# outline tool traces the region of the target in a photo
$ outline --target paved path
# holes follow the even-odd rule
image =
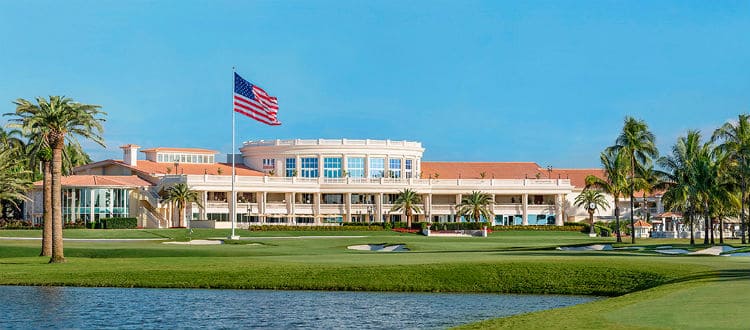
[[[88,239],[74,238],[63,238],[64,241],[87,242],[133,242],[152,241],[169,240],[166,238],[144,238],[128,239],[124,238],[116,239],[96,239],[92,238]],[[36,240],[40,242],[41,238],[35,237],[0,237],[0,240]]]

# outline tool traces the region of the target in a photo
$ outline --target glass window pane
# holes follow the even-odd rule
[[[286,173],[286,177],[291,177],[295,176],[296,166],[296,159],[294,158],[287,158],[285,164]]]
[[[384,167],[385,159],[383,158],[370,158],[369,175],[370,178],[378,178],[383,177],[384,171]]]
[[[361,178],[365,177],[364,166],[365,158],[361,157],[348,157],[347,160],[347,176],[355,178]]]
[[[326,157],[324,160],[324,177],[329,178],[341,178],[341,158],[330,157]]]
[[[305,158],[301,158],[300,161],[301,173],[300,173],[302,177],[311,178],[315,178],[319,177],[318,164],[318,158],[312,157]]]

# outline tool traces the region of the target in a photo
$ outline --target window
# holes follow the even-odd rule
[[[400,178],[401,176],[401,159],[389,159],[389,177],[394,178]]]
[[[343,204],[343,194],[322,194],[323,204]]]
[[[354,178],[361,178],[365,177],[365,173],[364,168],[365,158],[359,157],[349,157],[347,160],[347,176]]]
[[[275,169],[275,159],[263,159],[262,162],[262,168],[264,169],[271,170]]]
[[[296,159],[294,158],[287,158],[285,162],[285,171],[286,177],[292,177],[296,176]]]
[[[410,159],[406,159],[405,162],[405,177],[407,178],[411,178],[413,177],[412,164],[412,160]]]
[[[383,158],[370,158],[369,175],[370,178],[378,178],[383,177],[384,171],[384,167],[385,159]]]
[[[300,161],[301,172],[301,176],[307,178],[315,178],[319,177],[318,166],[318,158],[310,157],[306,158],[301,158]]]
[[[327,157],[324,160],[324,177],[329,178],[341,178],[341,158]]]

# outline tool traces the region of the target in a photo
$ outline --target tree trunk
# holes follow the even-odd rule
[[[724,227],[723,216],[720,215],[719,218],[720,229],[719,232],[720,244],[723,245],[724,243],[724,238],[723,231]]]
[[[691,211],[690,213],[689,211],[688,216],[690,224],[690,245],[693,246],[695,245],[694,232],[694,218]]]
[[[407,219],[407,229],[411,229],[411,216],[409,208],[406,208],[405,213],[405,215]]]
[[[590,220],[590,234],[595,234],[594,223],[594,212],[593,210],[589,210]]]
[[[709,216],[708,201],[704,202],[705,213],[703,217],[704,217],[704,245],[708,245],[709,243],[709,223],[710,221]]]
[[[187,225],[185,214],[185,208],[184,204],[178,205],[179,211],[180,222],[185,224],[185,227],[189,229],[189,228]],[[232,220],[230,219],[229,219],[230,221]]]
[[[62,154],[64,145],[64,139],[61,137],[57,138],[53,147],[52,170],[52,230],[52,255],[49,263],[60,263],[65,262],[63,250],[63,231],[61,199],[62,196],[61,187]]]
[[[44,177],[43,184],[43,215],[42,248],[40,256],[46,256],[50,257],[52,254],[52,192],[51,178],[52,180],[51,164],[48,160],[43,163],[43,173]]]
[[[747,243],[745,234],[747,226],[746,227],[745,214],[745,196],[746,184],[745,179],[743,174],[743,178],[741,180],[741,211],[740,222],[741,236],[742,244],[746,244]]]
[[[630,229],[631,243],[634,244],[636,243],[635,239],[634,222],[634,188],[635,166],[634,153],[631,153],[631,172],[630,195]]]
[[[620,215],[618,203],[618,198],[614,198],[615,208],[616,226],[615,231],[616,229],[616,241],[617,243],[621,243],[622,241],[620,229],[620,225],[619,216]]]

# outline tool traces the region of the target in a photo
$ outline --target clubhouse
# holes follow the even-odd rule
[[[161,228],[185,225],[170,204],[160,201],[159,192],[177,183],[184,183],[199,194],[203,208],[195,204],[187,206],[186,213],[193,227],[226,228],[230,226],[230,206],[233,198],[237,203],[237,222],[240,227],[257,224],[300,225],[334,225],[344,222],[371,222],[404,221],[404,215],[390,211],[400,191],[406,188],[414,189],[422,198],[421,210],[413,221],[446,222],[468,221],[456,215],[456,206],[466,194],[476,190],[493,196],[493,219],[481,219],[497,225],[563,225],[563,221],[580,221],[589,217],[584,209],[574,206],[574,199],[583,190],[585,177],[590,174],[603,176],[601,169],[568,169],[544,168],[533,162],[431,162],[422,160],[424,149],[421,142],[382,140],[323,139],[246,141],[236,154],[227,156],[228,162],[217,162],[218,152],[206,149],[162,147],[140,150],[140,146],[132,144],[121,146],[124,158],[105,160],[74,168],[75,175],[63,177],[63,214],[66,221],[90,221],[113,216],[139,218],[139,226],[147,228]],[[25,211],[26,216],[36,222],[42,221],[41,188],[39,182]],[[652,214],[663,213],[659,196],[649,196],[646,203]],[[236,196],[231,195],[231,156],[236,160]],[[614,213],[611,209],[597,211],[597,219],[611,219]],[[629,200],[620,201],[623,212]]]

